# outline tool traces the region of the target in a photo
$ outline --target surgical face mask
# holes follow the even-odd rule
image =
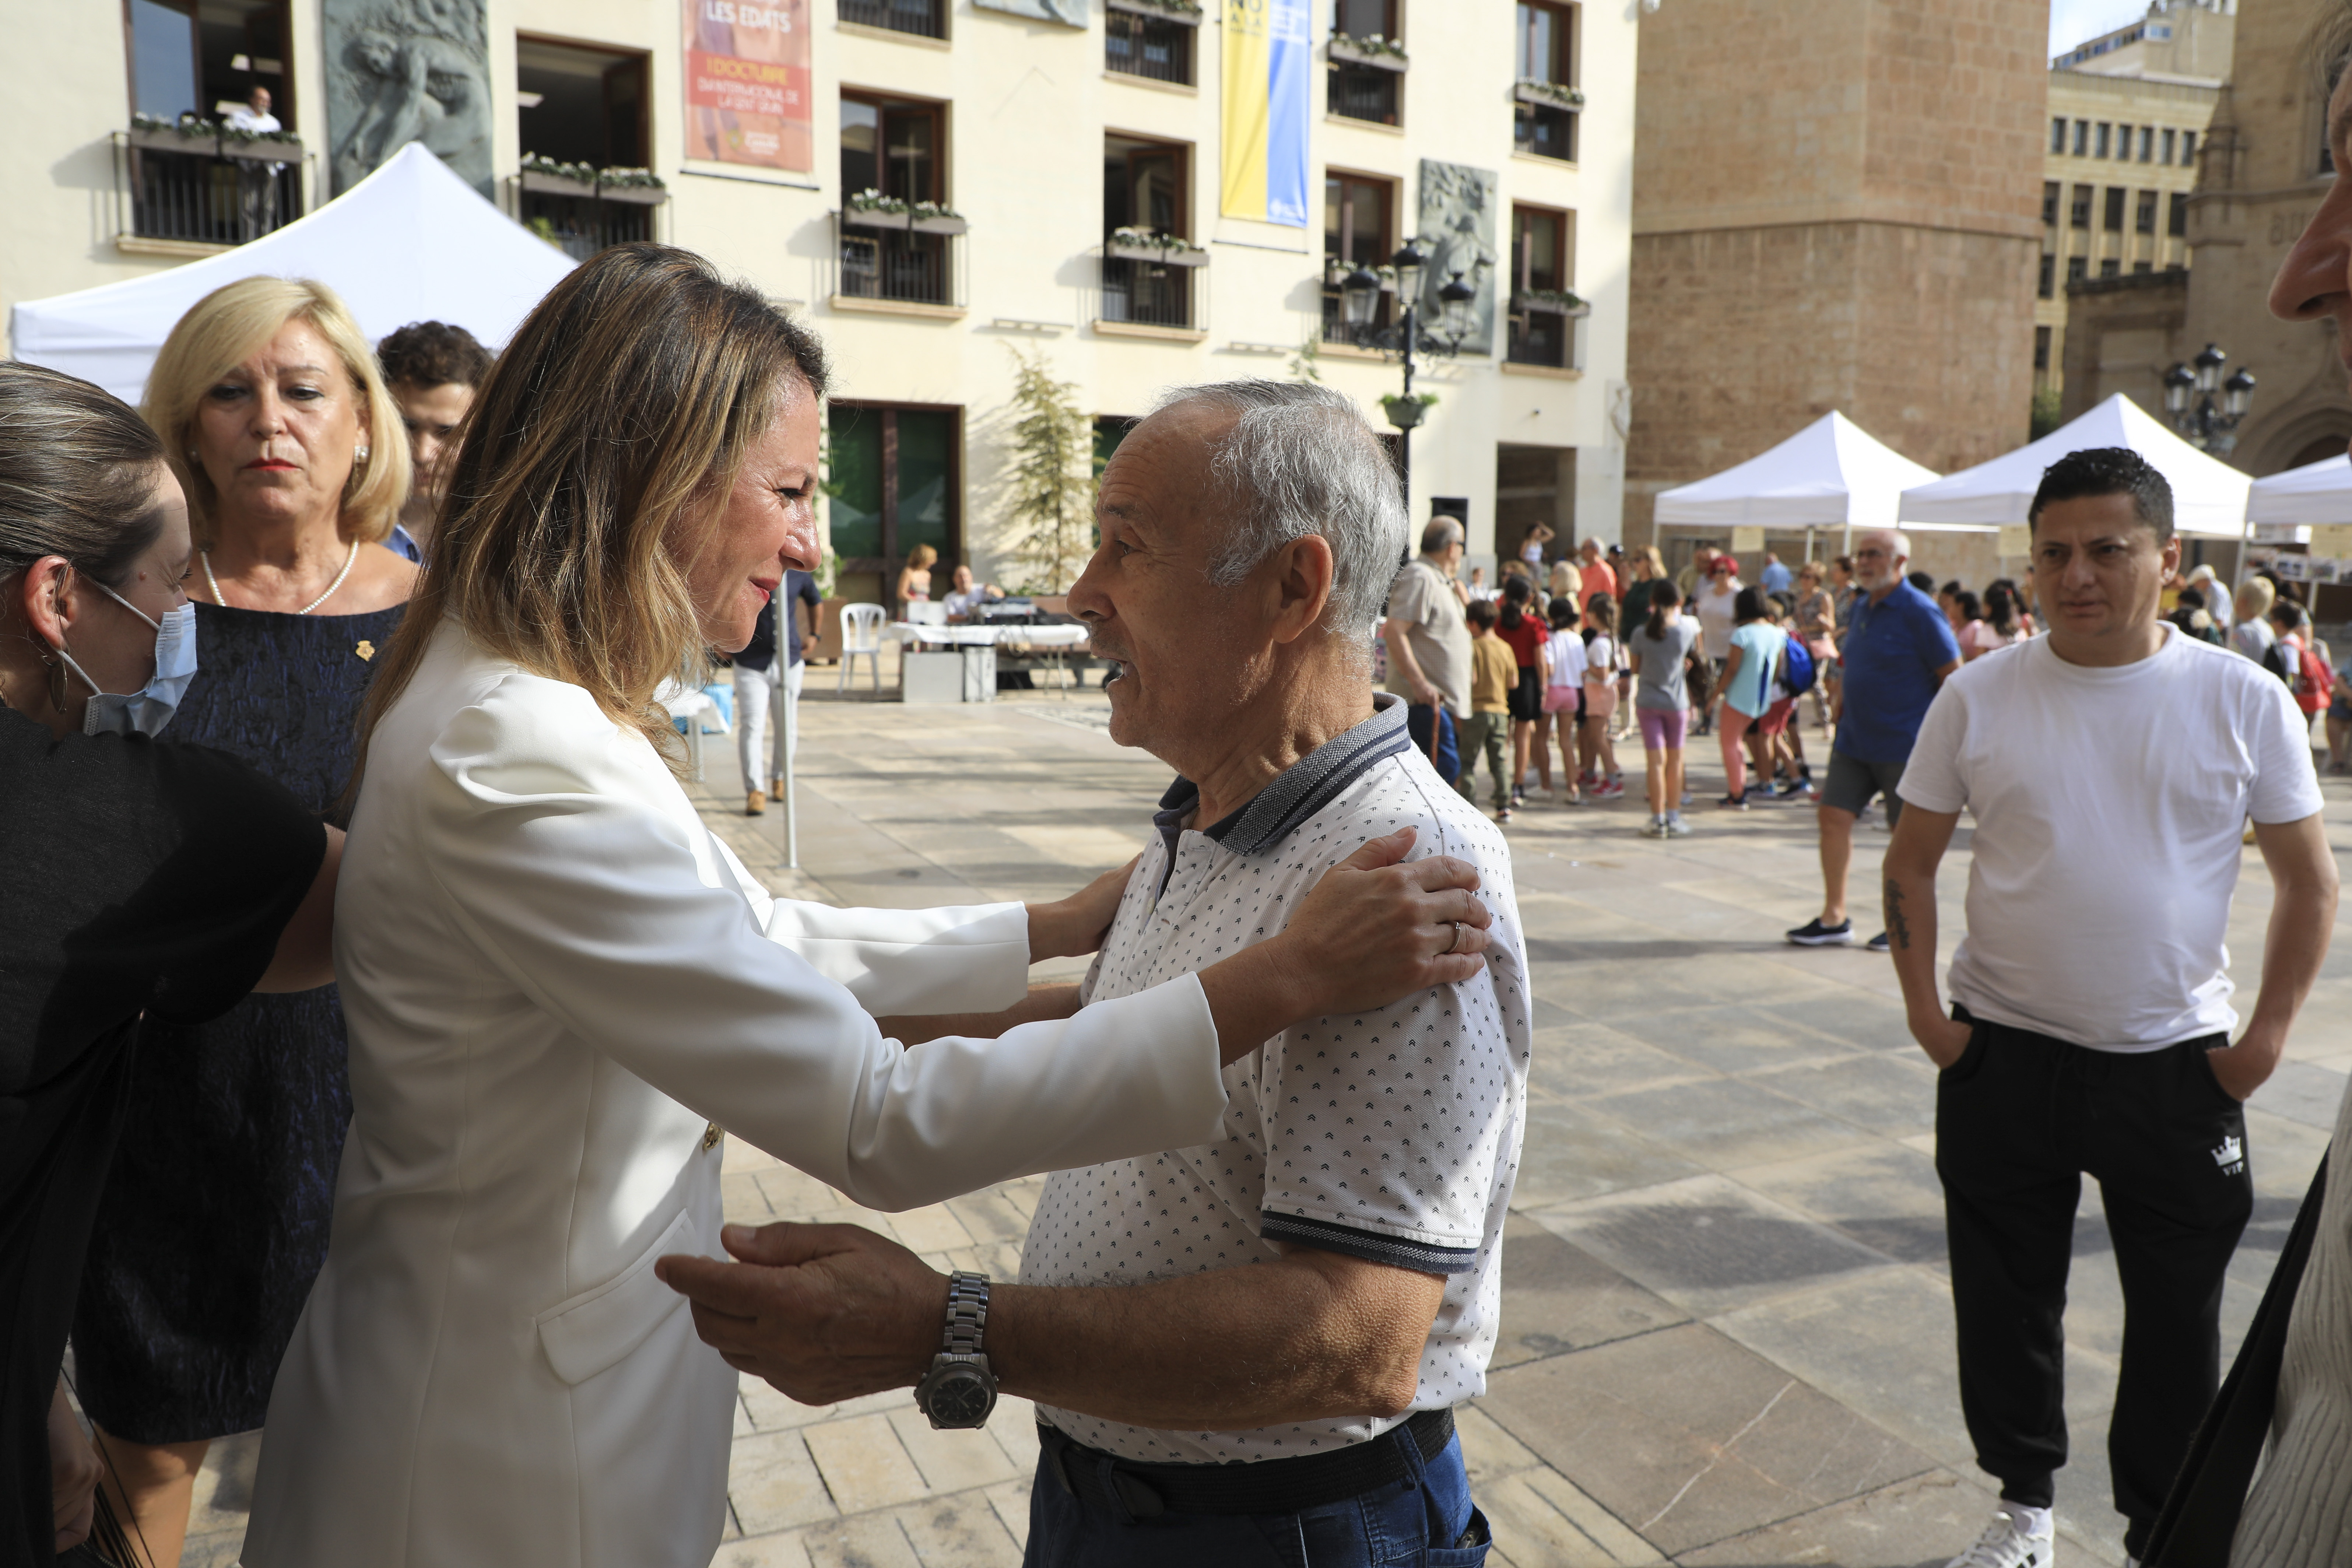
[[[69,654],[60,647],[58,656],[72,672],[91,689],[83,732],[158,735],[171,720],[198,667],[194,604],[184,601],[158,622],[101,583],[95,585],[157,631],[154,672],[142,690],[131,694],[104,693]]]

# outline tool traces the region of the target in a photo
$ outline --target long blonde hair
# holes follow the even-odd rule
[[[378,542],[388,537],[411,489],[412,468],[407,438],[368,342],[336,291],[316,280],[257,276],[227,284],[201,299],[175,323],[152,370],[140,412],[164,444],[165,457],[187,496],[192,531],[200,546],[217,542],[216,489],[190,455],[201,398],[226,374],[268,344],[289,322],[299,319],[316,330],[337,356],[359,400],[367,458],[354,461],[344,492],[337,530],[346,542]]]
[[[536,674],[581,687],[615,723],[634,727],[667,756],[676,736],[654,693],[707,647],[688,576],[751,449],[793,395],[823,396],[827,374],[819,341],[748,286],[728,282],[700,256],[666,246],[640,242],[605,248],[568,275],[533,310],[493,366],[463,426],[429,563],[369,690],[353,787],[364,764],[368,737],[410,681],[438,626],[454,620],[479,647]]]

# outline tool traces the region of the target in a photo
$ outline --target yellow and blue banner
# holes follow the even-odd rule
[[[1308,130],[1312,37],[1309,0],[1223,0],[1221,214],[1230,216],[1299,227],[1308,226]]]

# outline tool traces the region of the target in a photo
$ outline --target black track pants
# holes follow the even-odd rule
[[[2081,1175],[2098,1181],[2126,1306],[2126,1323],[2108,1443],[2116,1506],[2130,1523],[2126,1548],[2138,1551],[2219,1382],[2219,1308],[2225,1268],[2252,1208],[2242,1108],[2220,1087],[2203,1056],[2227,1040],[2217,1035],[2139,1055],[2089,1050],[2042,1035],[1974,1019],[1974,1033],[1962,1058],[1938,1078],[1936,1164],[1945,1190],[1963,1411],[1980,1468],[2001,1480],[2004,1499],[2046,1508],[2068,1447],[2063,1404],[2063,1315]]]

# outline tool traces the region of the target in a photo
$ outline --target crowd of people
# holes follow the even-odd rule
[[[1689,836],[1684,752],[1692,737],[1718,741],[1725,784],[1716,807],[1743,811],[1753,804],[1815,805],[1857,818],[1885,795],[1890,827],[1902,808],[1889,789],[1936,687],[1950,670],[2038,634],[2031,581],[1996,577],[1979,590],[1908,569],[1908,539],[1874,531],[1860,535],[1853,553],[1789,566],[1766,551],[1754,584],[1744,581],[1738,557],[1701,540],[1680,572],[1668,574],[1659,549],[1592,542],[1545,566],[1546,527],[1488,584],[1484,566],[1462,567],[1464,532],[1457,521],[1439,516],[1426,529],[1420,558],[1400,575],[1381,651],[1389,689],[1445,716],[1415,731],[1467,798],[1483,755],[1496,820],[1508,822],[1532,802],[1574,806],[1625,795],[1614,746],[1638,737],[1645,760],[1646,836]],[[2168,577],[2161,602],[2166,620],[2198,639],[2235,648],[2281,677],[2306,713],[2326,713],[2330,773],[2352,773],[2352,648],[2340,664],[2315,632],[2298,584],[2260,566],[2231,599],[2208,563]],[[1848,647],[1857,626],[1876,622],[1854,723],[1844,726]],[[1809,699],[1816,730],[1847,735],[1831,750],[1833,788],[1825,793],[1807,757],[1801,712]],[[1852,940],[1837,872],[1822,919],[1790,937],[1810,943]],[[1834,766],[1840,753],[1883,774],[1870,789],[1857,772]],[[1910,666],[1923,666],[1929,681],[1903,678]]]
[[[1790,942],[1853,942],[1846,888],[1857,822],[1884,805],[1885,932],[1914,1037],[1934,1063],[1964,1418],[2001,1507],[1964,1564],[2044,1568],[2066,1438],[2060,1373],[2065,1274],[2081,1176],[2101,1183],[2130,1318],[2109,1445],[2128,1551],[2148,1554],[2219,1377],[2221,1276],[2252,1206],[2242,1101],[2274,1070],[2325,955],[2337,893],[2308,731],[2324,711],[2333,771],[2352,742],[2352,676],[2315,636],[2299,584],[2183,567],[2164,479],[2128,451],[2072,453],[2042,479],[2028,580],[1936,584],[1889,529],[1828,563],[1624,549],[1532,529],[1490,585],[1463,568],[1462,523],[1433,517],[1412,556],[1395,469],[1355,405],[1320,384],[1241,382],[1174,388],[1108,461],[1097,546],[1067,601],[1109,666],[1110,735],[1175,770],[1139,860],[1061,900],[908,911],[778,901],[700,822],[658,692],[716,649],[761,712],[796,679],[814,569],[825,352],[806,327],[688,253],[645,243],[607,248],[558,283],[496,356],[446,323],[415,322],[373,345],[320,283],[247,278],[200,300],[162,347],[139,410],[58,372],[0,364],[0,830],[19,896],[0,903],[1,1552],[33,1563],[92,1542],[115,1563],[176,1564],[208,1444],[261,1427],[247,1564],[704,1564],[719,1544],[738,1373],[819,1404],[907,1386],[935,1427],[977,1427],[1003,1390],[1041,1418],[1027,1558],[1052,1568],[1262,1557],[1271,1538],[1328,1563],[1481,1561],[1489,1543],[1452,1413],[1485,1387],[1535,1023],[1508,848],[1496,822],[1624,795],[1616,744],[1640,735],[1651,837],[1689,835],[1688,741],[1716,741],[1729,812],[1769,799],[1817,805],[1824,905]],[[2282,1272],[2271,1459],[2223,1500],[2248,1568],[2344,1561],[2352,1176],[2314,1196],[2309,1271]],[[885,1210],[1050,1172],[1015,1282],[953,1275],[855,1226],[720,1226],[719,1145],[732,1133]],[[2257,998],[2240,1038],[2221,938],[2248,839],[2277,889]],[[1934,879],[1964,811],[1977,819],[1964,942],[1938,977]],[[2315,223],[2310,297],[2294,309],[2352,321],[2352,235]],[[1336,1168],[1314,1110],[1339,1096],[1394,1106]],[[1084,984],[1031,987],[1033,961],[1091,954]],[[956,566],[946,613],[976,616],[995,591]],[[891,585],[902,605],[931,596],[928,546]],[[771,753],[747,723],[742,760],[755,810]],[[1801,721],[1808,698],[1829,742],[1817,781]],[[1422,1063],[1402,1074],[1376,1042],[1411,1037]],[[1417,1141],[1445,1119],[1444,1169]]]

